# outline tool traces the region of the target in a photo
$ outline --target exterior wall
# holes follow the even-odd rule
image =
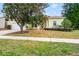
[[[61,25],[61,24],[63,20],[63,18],[59,19],[60,18],[56,19],[55,18],[53,19],[49,18],[48,22],[47,20],[46,22],[46,26],[44,27],[48,28],[52,28],[57,27],[53,25],[53,22],[56,21],[57,25],[57,26]],[[14,21],[9,21],[11,20],[7,21],[7,25],[11,25],[11,30],[20,30],[20,28],[16,22]],[[1,17],[0,20],[0,28],[5,28],[5,18]],[[23,30],[26,30],[26,26],[24,26]],[[38,26],[38,30],[40,27],[41,26]]]
[[[5,28],[5,18],[1,17],[0,20],[0,28]]]
[[[19,30],[20,32],[20,28],[19,25],[14,21],[9,21],[11,20],[7,21],[7,25],[11,25],[11,30]],[[24,25],[23,30],[26,30],[26,27]]]
[[[46,23],[46,28],[55,28],[57,26],[61,25],[61,24],[63,20],[64,19],[49,19]],[[56,26],[53,25],[53,22],[56,21]]]

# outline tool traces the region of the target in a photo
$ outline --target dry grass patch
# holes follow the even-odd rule
[[[22,32],[24,33],[18,32],[13,33],[9,34],[6,34],[11,36],[13,35],[14,36],[24,36],[37,37],[45,37],[58,38],[72,38],[79,39],[79,30],[77,30],[70,32],[59,31],[47,30],[30,30],[26,31]]]

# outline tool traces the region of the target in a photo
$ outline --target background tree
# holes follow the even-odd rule
[[[65,29],[71,28],[72,24],[70,20],[66,19],[64,19],[62,23],[62,25],[64,28]]]
[[[70,20],[72,23],[72,27],[75,27],[73,28],[78,29],[79,27],[79,3],[66,3],[65,5],[64,3],[63,10],[63,16]]]

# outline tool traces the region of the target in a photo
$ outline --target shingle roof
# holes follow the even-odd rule
[[[64,19],[64,17],[60,16],[48,16],[48,18],[53,19]]]

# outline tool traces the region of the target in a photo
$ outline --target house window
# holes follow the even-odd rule
[[[56,26],[56,21],[53,21],[53,25]]]

